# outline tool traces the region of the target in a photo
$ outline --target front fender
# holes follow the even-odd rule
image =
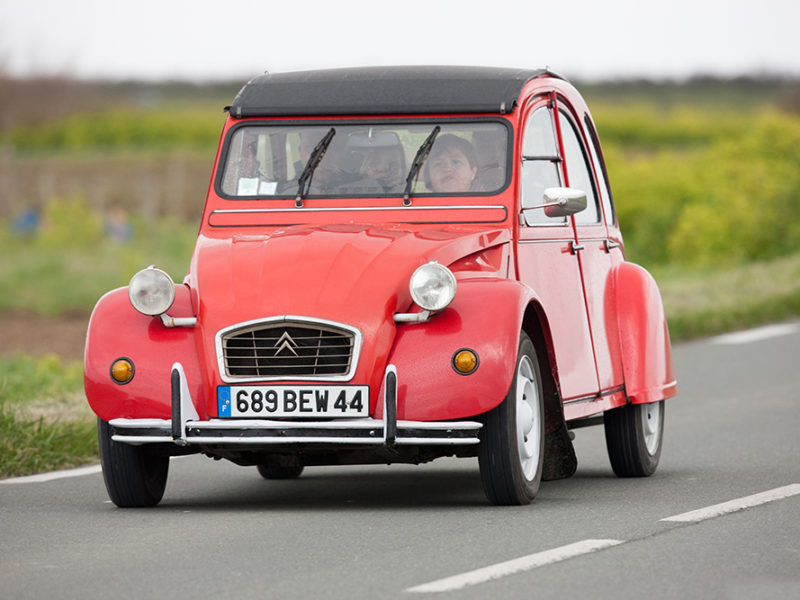
[[[396,339],[388,360],[396,367],[398,379],[398,418],[408,420],[436,420],[459,419],[483,413],[497,406],[505,397],[511,384],[525,308],[534,297],[533,291],[520,282],[493,278],[459,280],[456,297],[450,306],[423,324],[398,324]],[[480,364],[472,374],[462,376],[452,367],[452,359],[455,353],[465,347],[477,352]],[[380,402],[377,417],[382,417]]]
[[[150,418],[169,419],[171,415],[171,367],[176,361],[181,363],[187,376],[190,395],[201,418],[205,413],[204,396],[194,338],[193,329],[180,327],[168,328],[158,318],[139,314],[130,304],[126,288],[119,288],[104,295],[96,305],[89,322],[84,359],[84,385],[87,398],[92,409],[103,421],[118,418]],[[130,359],[134,365],[134,376],[127,384],[119,385],[111,379],[110,368],[114,360],[123,357]],[[192,316],[189,287],[178,284],[176,288],[176,300],[168,313],[172,316]]]
[[[637,404],[654,402],[674,396],[677,391],[669,334],[661,297],[655,280],[645,269],[633,263],[623,262],[617,266],[614,273],[617,302],[617,321],[626,394],[630,402]]]

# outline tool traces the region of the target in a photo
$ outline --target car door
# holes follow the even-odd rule
[[[617,230],[616,240],[610,237],[604,212],[612,212],[609,217],[614,219],[604,175],[604,171],[598,163],[598,152],[584,133],[584,126],[564,98],[557,98],[558,116],[564,158],[567,186],[587,192],[587,209],[573,216],[577,242],[576,250],[584,291],[600,389],[604,394],[618,391],[623,383],[623,378],[616,321],[615,301],[612,272],[613,266],[623,259]],[[603,185],[597,185],[602,176]]]
[[[538,294],[549,321],[562,399],[566,401],[595,396],[599,390],[590,329],[579,262],[576,256],[577,240],[571,218],[548,217],[542,208],[532,208],[543,204],[543,193],[546,188],[565,185],[562,154],[559,148],[554,94],[547,94],[533,99],[526,109],[521,143],[520,228],[517,256],[518,277]]]

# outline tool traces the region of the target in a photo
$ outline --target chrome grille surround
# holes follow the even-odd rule
[[[362,334],[357,328],[328,320],[290,315],[284,315],[239,323],[221,330],[215,336],[216,353],[220,375],[224,382],[231,383],[266,381],[348,381],[355,375],[362,342]]]

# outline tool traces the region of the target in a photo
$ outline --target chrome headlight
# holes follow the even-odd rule
[[[432,262],[421,266],[415,270],[411,277],[409,287],[412,298],[416,304],[425,310],[432,311],[442,310],[450,304],[456,294],[456,279],[452,272],[446,267],[435,262]]]
[[[128,287],[129,299],[133,307],[142,314],[155,316],[165,313],[173,304],[175,297],[175,288],[173,280],[166,272],[154,267],[149,267],[140,271],[133,276]]]

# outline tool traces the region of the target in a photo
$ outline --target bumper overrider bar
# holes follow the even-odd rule
[[[294,421],[259,419],[218,419],[200,420],[191,398],[184,370],[180,363],[175,363],[171,370],[172,419],[136,419],[118,418],[110,421],[113,441],[132,444],[173,443],[181,446],[194,445],[226,445],[255,446],[293,444],[400,445],[469,445],[479,443],[478,432],[482,425],[475,421],[401,421],[397,419],[397,372],[394,365],[388,365],[385,372],[383,419],[362,418],[321,421]]]

